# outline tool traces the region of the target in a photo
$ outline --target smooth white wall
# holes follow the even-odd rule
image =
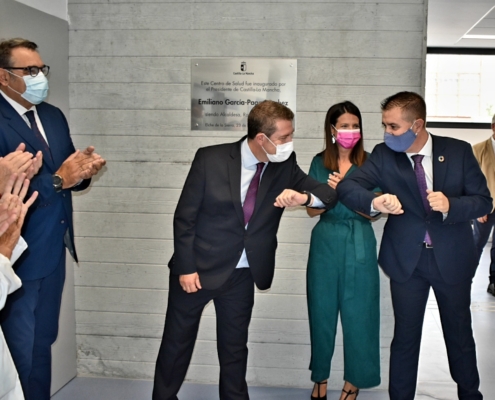
[[[323,148],[323,124],[326,111],[334,103],[348,99],[356,103],[364,114],[365,141],[368,151],[382,139],[380,101],[401,90],[423,91],[426,7],[425,0],[280,1],[268,2],[257,0],[210,1],[126,0],[111,3],[106,0],[70,0],[69,4],[70,26],[70,97],[72,132],[76,143],[92,143],[108,161],[107,170],[86,194],[75,199],[76,239],[82,266],[76,272],[76,312],[79,374],[152,379],[162,332],[167,301],[168,275],[167,263],[172,253],[172,220],[176,203],[197,147],[238,140],[240,136],[234,132],[190,132],[190,59],[204,57],[285,57],[298,59],[297,116],[295,147],[301,166],[307,170],[312,157]],[[270,291],[257,293],[250,332],[248,380],[251,385],[311,386],[308,368],[310,354],[305,289],[305,274],[310,233],[315,221],[308,218],[302,209],[286,211],[280,226],[275,281]],[[205,310],[193,359],[187,375],[189,381],[214,383],[218,381],[214,311],[211,305]],[[387,386],[389,348],[393,323],[387,279],[382,279],[382,388]],[[331,388],[341,388],[343,371],[342,342],[339,334],[330,381]]]
[[[63,20],[67,20],[68,16],[67,11],[67,0],[15,0],[17,1],[31,7],[48,14],[54,16]]]

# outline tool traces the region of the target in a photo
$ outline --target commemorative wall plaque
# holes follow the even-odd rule
[[[260,102],[267,99],[283,103],[296,114],[297,60],[292,59],[227,58],[229,59],[191,59],[191,130],[208,131],[247,131],[247,116],[252,108]]]

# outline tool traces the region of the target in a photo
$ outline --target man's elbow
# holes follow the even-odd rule
[[[338,200],[338,195],[336,190],[329,187],[330,190],[327,195],[326,198],[322,199],[321,200],[325,203],[325,207],[328,211],[328,209],[332,209],[337,204]]]
[[[492,197],[488,197],[486,203],[486,207],[485,207],[487,211],[484,215],[491,214],[493,211],[493,199]]]

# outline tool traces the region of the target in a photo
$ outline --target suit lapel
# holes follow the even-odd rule
[[[484,146],[484,150],[486,161],[486,165],[489,165],[491,170],[493,171],[495,164],[495,154],[493,149],[492,140],[491,138],[485,142]]]
[[[255,208],[253,214],[251,218],[252,220],[256,216],[257,212],[261,206],[262,203],[272,185],[271,184],[273,180],[275,175],[276,167],[274,163],[268,162],[268,163],[261,177],[261,181],[258,190],[256,198]]]
[[[442,191],[443,185],[446,175],[449,164],[449,155],[445,154],[445,145],[440,138],[433,135],[431,135],[433,142],[432,160],[433,174],[433,191]]]
[[[20,142],[24,142],[35,149],[35,153],[40,150],[43,152],[43,163],[49,164],[53,169],[53,163],[49,154],[44,151],[39,140],[24,120],[0,94],[0,111],[11,129],[17,133],[20,137]],[[40,116],[44,129],[46,129],[44,120]]]
[[[229,180],[230,186],[231,196],[236,213],[242,226],[244,226],[244,215],[242,207],[240,194],[241,176],[242,171],[241,168],[242,161],[241,158],[240,148],[242,141],[235,143],[233,148],[231,152],[231,158],[229,161],[228,166]]]
[[[61,154],[57,149],[58,142],[57,140],[55,127],[53,125],[53,119],[48,117],[45,112],[41,109],[37,107],[38,114],[39,116],[48,141],[49,151],[49,155],[43,148],[43,161],[50,165],[53,170],[56,159],[52,159],[54,154]],[[60,165],[62,162],[56,164]]]
[[[423,202],[420,193],[415,173],[410,161],[406,154],[401,152],[396,152],[396,159],[399,170],[406,182],[407,186],[414,198],[418,206],[422,212],[425,212]]]

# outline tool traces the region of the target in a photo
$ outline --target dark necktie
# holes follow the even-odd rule
[[[426,177],[424,169],[422,165],[422,161],[425,155],[418,155],[411,156],[414,162],[414,169],[420,193],[425,211],[428,213],[432,210],[427,199],[427,186]],[[426,232],[424,240],[428,245],[432,244],[428,231]]]
[[[31,126],[31,129],[34,134],[40,143],[43,149],[50,157],[51,159],[51,152],[46,140],[41,133],[38,126],[34,115],[34,111],[30,110],[32,111],[27,111],[25,114],[29,121]]]
[[[244,218],[245,225],[247,225],[254,211],[257,193],[260,181],[261,173],[264,167],[264,163],[258,163],[256,172],[250,183],[249,187],[247,191],[243,206]]]

